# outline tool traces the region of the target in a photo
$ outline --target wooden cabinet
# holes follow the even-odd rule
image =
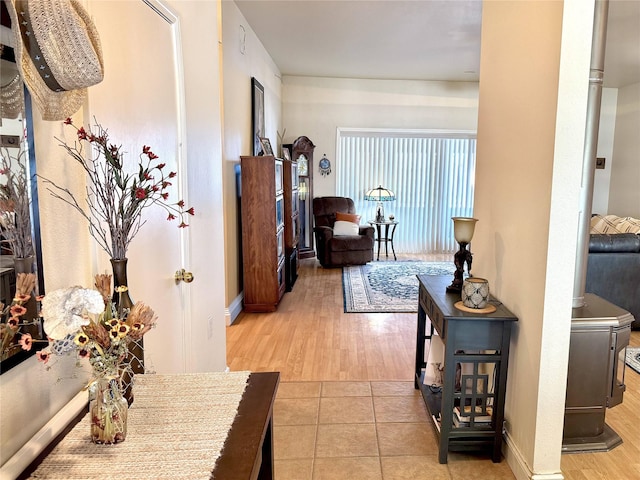
[[[420,390],[430,414],[439,437],[439,463],[446,463],[449,450],[467,451],[488,449],[494,462],[501,462],[502,432],[511,328],[517,318],[493,296],[489,304],[496,307],[492,313],[471,313],[459,310],[455,305],[460,299],[460,294],[446,292],[447,284],[451,281],[451,276],[419,275],[419,295],[415,374],[415,388]],[[444,368],[442,382],[425,382],[426,369],[434,368],[425,361],[425,340],[431,345],[434,341],[435,331],[444,345]],[[428,334],[426,326],[428,319],[430,324]],[[440,369],[440,362],[435,364]]]
[[[283,159],[284,175],[284,187],[285,223],[284,241],[285,243],[285,277],[286,291],[291,291],[298,275],[298,257],[299,223],[298,172],[297,162]]]
[[[251,312],[275,311],[280,300],[285,291],[285,223],[284,174],[283,161],[270,156],[241,156],[241,203],[244,310]]]

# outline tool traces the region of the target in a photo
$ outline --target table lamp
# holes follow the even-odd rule
[[[391,191],[380,186],[373,189],[368,190],[365,194],[365,200],[377,202],[376,213],[375,221],[380,223],[385,221],[383,202],[388,201],[395,201],[395,194]]]
[[[464,217],[453,217],[454,227],[454,235],[455,239],[459,244],[459,249],[454,256],[454,263],[457,269],[454,273],[454,279],[451,285],[447,287],[446,292],[461,292],[463,283],[464,263],[467,263],[468,274],[471,275],[472,256],[471,252],[467,250],[467,246],[470,242],[474,234],[475,224],[478,220],[474,218]]]

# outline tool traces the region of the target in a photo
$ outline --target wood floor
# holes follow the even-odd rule
[[[416,325],[416,313],[364,314],[344,313],[341,278],[341,269],[322,269],[314,259],[301,261],[300,276],[292,291],[284,296],[277,312],[258,314],[242,313],[227,330],[227,361],[231,370],[280,371],[282,382],[351,380],[349,381],[409,381],[413,379]],[[610,452],[590,454],[568,454],[562,456],[562,469],[566,480],[640,480],[640,375],[627,367],[626,374],[627,389],[623,404],[607,410],[606,422],[623,438],[623,444]],[[632,332],[631,346],[640,346],[640,332]],[[449,256],[420,258],[437,261],[448,260]]]
[[[242,313],[227,331],[227,361],[231,370],[250,369],[254,371],[281,371],[281,381],[371,380],[412,380],[414,368],[416,321],[416,313],[392,314],[366,314],[344,313],[341,277],[341,269],[324,269],[313,259],[301,261],[300,275],[292,291],[285,295],[275,313],[250,314]]]

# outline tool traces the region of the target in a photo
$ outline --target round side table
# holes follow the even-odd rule
[[[379,261],[381,246],[384,242],[386,258],[389,258],[388,249],[388,245],[390,244],[394,259],[397,260],[393,244],[393,240],[396,228],[399,222],[395,220],[379,222],[371,219],[368,223],[376,228],[376,241],[378,245],[377,260]],[[383,226],[384,228],[384,234],[383,231]]]

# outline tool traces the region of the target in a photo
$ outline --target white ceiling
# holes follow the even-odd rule
[[[234,0],[238,7],[277,65],[283,75],[291,75],[354,78],[477,81],[480,62],[481,0]],[[640,82],[640,0],[610,0],[604,84],[609,87],[618,87]]]

